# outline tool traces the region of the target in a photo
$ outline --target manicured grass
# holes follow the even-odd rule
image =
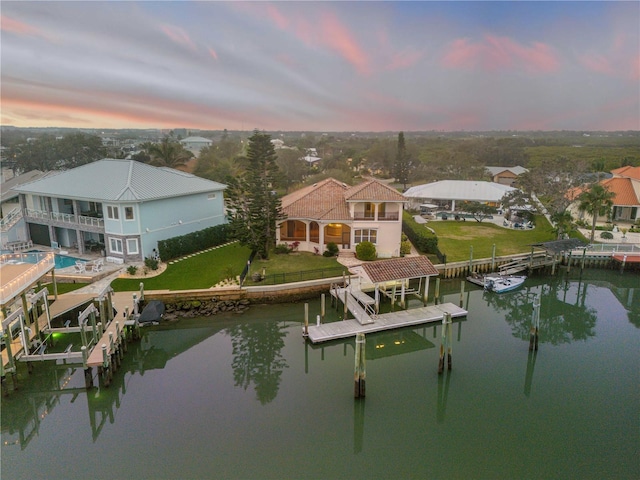
[[[496,244],[496,256],[501,256],[520,253],[527,253],[531,251],[530,244],[553,240],[557,239],[551,226],[544,216],[536,215],[535,220],[536,228],[529,230],[514,230],[501,227],[492,223],[471,221],[462,222],[452,221],[439,221],[429,222],[429,227],[435,231],[438,237],[438,246],[441,252],[447,255],[447,262],[463,261],[470,259],[470,247],[473,246],[473,257],[477,259],[482,258],[490,258],[492,254],[492,246]]]
[[[257,285],[261,282],[251,282],[251,274],[256,273],[262,273],[264,268],[265,276],[269,282],[274,275],[289,274],[301,272],[310,272],[304,275],[304,280],[308,280],[318,278],[323,278],[322,270],[328,271],[328,269],[339,269],[346,270],[346,268],[337,261],[337,257],[326,257],[308,252],[295,252],[287,254],[276,254],[272,252],[268,260],[254,259],[249,274],[245,280],[245,285]],[[300,281],[294,275],[286,275],[272,282],[273,283],[281,283],[284,281]],[[334,277],[340,274],[334,273]]]
[[[174,290],[210,288],[228,276],[229,270],[233,277],[240,275],[250,255],[250,249],[235,243],[230,245],[203,252],[168,265],[166,270],[158,276],[145,279],[126,279],[120,278],[113,281],[111,285],[114,291],[134,291],[139,289],[139,285],[142,280],[145,290],[159,290],[163,289]]]

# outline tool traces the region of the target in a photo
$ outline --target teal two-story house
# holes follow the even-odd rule
[[[225,185],[198,177],[188,173],[165,167],[161,168],[130,160],[104,159],[69,170],[60,172],[15,188],[19,195],[22,214],[24,218],[28,237],[34,244],[56,245],[62,248],[77,249],[80,254],[90,250],[102,252],[109,260],[117,263],[139,261],[154,254],[160,240],[175,237],[221,224],[226,222],[223,193]]]

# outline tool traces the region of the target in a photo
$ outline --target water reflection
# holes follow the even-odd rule
[[[285,344],[284,338],[287,336],[286,327],[274,322],[266,322],[262,323],[246,323],[235,325],[225,331],[231,338],[233,350],[233,358],[232,365],[235,384],[246,390],[252,382],[258,399],[264,405],[276,399],[283,370],[288,366],[282,355],[281,351]]]
[[[555,345],[586,339],[595,336],[595,329],[597,318],[597,313],[595,309],[586,305],[585,300],[587,293],[587,284],[576,284],[553,279],[549,284],[533,287],[527,287],[518,291],[499,295],[489,292],[484,292],[483,296],[489,306],[500,312],[504,312],[505,321],[511,326],[513,336],[523,340],[528,340],[531,326],[534,298],[541,292],[542,296],[540,319],[540,342]]]

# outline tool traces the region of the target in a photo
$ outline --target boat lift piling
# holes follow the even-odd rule
[[[304,307],[304,322],[303,337],[308,337],[309,321],[308,314],[309,316],[309,304],[305,302]]]
[[[538,350],[539,327],[540,313],[540,305],[541,299],[539,293],[534,300],[531,326],[530,330],[529,351]]]
[[[355,341],[355,358],[354,381],[354,398],[364,398],[366,393],[366,355],[365,342],[366,344],[365,334],[361,333],[357,333]]]
[[[459,306],[462,307],[464,303],[465,282],[465,279],[462,279],[461,284],[460,297]]]
[[[447,356],[448,370],[452,370],[452,360],[451,356],[452,350],[452,336],[451,327],[452,323],[451,314],[446,311],[443,316],[442,325],[442,330],[440,350],[440,356],[438,370],[438,374],[442,374],[444,370],[445,356]]]
[[[435,303],[437,306],[440,302],[439,303],[440,295],[440,277],[436,277],[435,293],[434,294],[435,299]]]

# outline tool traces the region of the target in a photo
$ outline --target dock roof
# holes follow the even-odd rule
[[[365,274],[373,284],[377,283],[439,275],[439,272],[426,256],[408,256],[406,257],[396,258],[364,263],[361,267]]]
[[[535,247],[539,247],[556,254],[580,248],[585,248],[587,245],[578,239],[563,239],[565,240],[560,240],[544,242],[532,244]]]

